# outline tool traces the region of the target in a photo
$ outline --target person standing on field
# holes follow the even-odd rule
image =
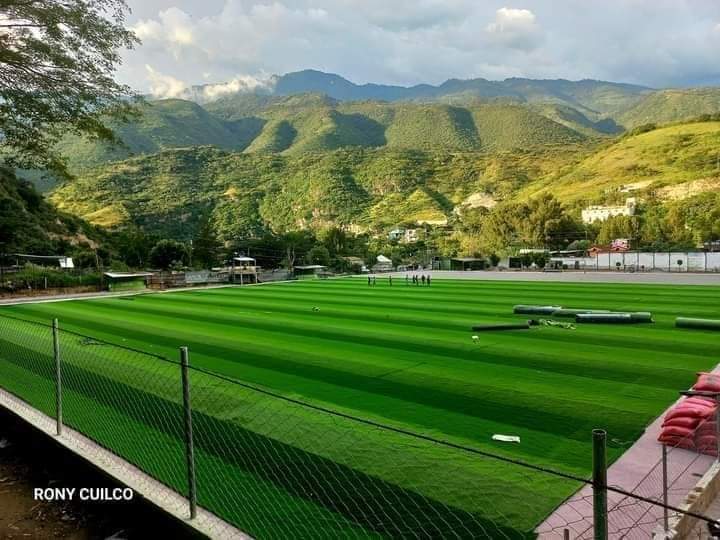
[[[392,275],[389,275],[388,278],[390,287],[391,285],[392,287],[393,282],[392,281]]]
[[[426,278],[424,274],[421,277],[422,283],[424,286],[426,282]]]
[[[405,279],[406,286],[410,285],[409,284],[409,278],[408,274],[406,274]]]
[[[427,277],[427,285],[430,286],[431,281],[431,277],[429,274]]]
[[[371,277],[369,274],[367,278],[368,282],[368,286],[371,286]]]

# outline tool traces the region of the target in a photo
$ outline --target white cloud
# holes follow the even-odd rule
[[[145,65],[147,76],[150,86],[150,93],[157,98],[171,98],[180,97],[188,87],[184,82],[169,75],[163,74],[158,72],[151,65]]]
[[[235,87],[253,87],[253,77],[263,82],[269,73],[279,74],[310,68],[338,73],[356,82],[378,82],[394,84],[439,83],[448,78],[525,76],[539,78],[597,78],[660,86],[720,82],[717,60],[720,55],[720,2],[714,0],[607,0],[598,3],[585,0],[523,0],[522,4],[507,4],[513,0],[299,0],[128,0],[131,7],[141,14],[132,26],[144,43],[134,51],[127,53],[120,74],[125,82],[145,91],[152,82],[144,64],[189,86],[205,82],[223,83],[216,92]]]
[[[143,42],[152,44],[154,42],[175,48],[192,45],[195,40],[193,29],[193,23],[189,15],[180,9],[174,7],[158,13],[158,20],[143,20],[136,24],[132,29]]]
[[[259,90],[271,90],[274,85],[274,81],[271,77],[263,78],[255,77],[248,75],[240,75],[225,83],[207,85],[203,89],[203,96],[205,100],[210,101],[220,98],[224,95],[242,92],[251,92]]]
[[[486,32],[492,41],[503,46],[515,49],[524,50],[531,50],[537,47],[542,39],[542,33],[540,28],[536,21],[536,16],[532,11],[525,9],[519,9],[504,7],[497,10],[495,16],[495,20],[486,26]]]

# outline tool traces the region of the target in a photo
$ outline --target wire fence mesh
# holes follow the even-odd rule
[[[404,426],[387,425],[302,401],[191,366],[187,373],[192,411],[193,468],[197,489],[197,505],[255,538],[561,538],[593,538],[595,511],[592,480],[572,473],[545,468],[407,430]],[[137,467],[149,477],[145,489],[155,489],[156,481],[184,497],[190,497],[186,423],[180,362],[60,329],[58,335],[63,424],[121,458],[120,466]],[[613,488],[611,477],[608,495],[608,527],[611,538],[646,538],[663,525],[666,513],[671,521],[686,513],[675,506],[693,486],[687,484],[687,468],[702,469],[712,457],[670,447],[665,463],[669,473],[664,476],[662,455],[630,492]],[[0,387],[54,419],[57,415],[58,380],[52,326],[0,315]],[[695,514],[692,527],[706,531],[711,518]],[[548,518],[548,498],[563,504]],[[228,531],[219,528],[210,534],[221,539]],[[662,496],[666,477],[669,499]]]

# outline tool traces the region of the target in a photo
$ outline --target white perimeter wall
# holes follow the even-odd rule
[[[567,265],[571,269],[575,268],[575,263],[579,262],[580,269],[616,270],[619,262],[621,268],[633,267],[639,271],[643,266],[645,270],[670,271],[675,272],[681,271],[712,272],[720,272],[720,252],[707,253],[703,252],[656,252],[652,253],[640,252],[628,252],[624,253],[600,253],[597,257],[573,258],[553,257],[551,261],[557,261]],[[682,261],[682,265],[677,264],[678,260]]]

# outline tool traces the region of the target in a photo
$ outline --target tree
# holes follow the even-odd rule
[[[0,254],[6,253],[13,250],[19,242],[21,236],[25,229],[26,222],[23,218],[25,214],[25,210],[21,204],[14,199],[7,197],[2,197],[0,200]]]
[[[314,238],[311,232],[305,231],[291,231],[282,236],[282,243],[284,247],[285,255],[285,261],[290,270],[294,267],[298,252],[304,252],[310,249],[314,243]]]
[[[147,265],[150,251],[156,242],[156,240],[145,233],[142,229],[135,227],[130,227],[119,233],[117,240],[118,254],[124,263],[133,268],[141,268]]]
[[[172,240],[161,240],[154,246],[150,252],[150,261],[152,265],[161,269],[166,270],[174,266],[182,265],[186,261],[187,255],[187,250],[185,244]]]
[[[209,268],[215,265],[218,261],[221,245],[214,232],[210,220],[206,218],[201,221],[196,237],[193,242],[193,264],[201,266],[205,268]]]
[[[0,150],[8,166],[49,169],[67,175],[65,164],[54,148],[56,141],[69,132],[109,141],[117,140],[103,121],[108,116],[125,120],[135,111],[128,87],[114,82],[114,73],[121,60],[120,49],[132,48],[138,41],[134,34],[124,27],[127,6],[124,0],[5,0],[0,5],[0,131],[4,135]]]
[[[344,252],[347,242],[347,236],[344,230],[337,227],[332,227],[323,231],[318,235],[320,239],[333,257]]]
[[[316,245],[307,252],[305,259],[307,264],[329,266],[331,261],[331,256],[329,250],[323,245]]]

